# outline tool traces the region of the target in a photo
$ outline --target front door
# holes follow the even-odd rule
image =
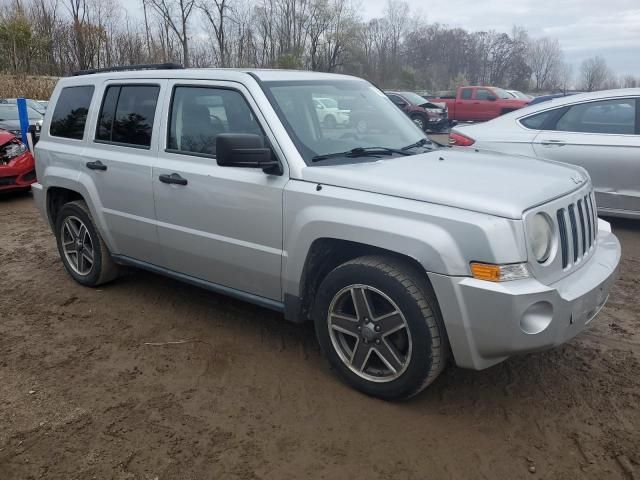
[[[589,172],[595,189],[597,205],[602,209],[640,212],[640,136],[636,120],[638,116],[637,99],[627,97],[577,104],[569,107],[548,130],[539,133],[534,140],[534,148],[537,155],[541,157],[582,166]]]
[[[216,162],[216,136],[222,133],[247,133],[263,135],[268,143],[273,137],[260,126],[266,125],[250,95],[243,87],[231,82],[193,81],[171,81],[165,98],[166,112],[163,116],[165,138],[153,169],[152,179],[159,237],[164,253],[163,266],[167,269],[222,286],[277,301],[281,300],[282,225],[283,189],[289,177],[266,174],[259,169],[218,166]]]

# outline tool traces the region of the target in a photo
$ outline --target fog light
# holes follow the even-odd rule
[[[553,317],[553,305],[545,301],[540,301],[529,306],[520,319],[520,327],[523,332],[527,334],[538,334],[545,330],[551,322]]]

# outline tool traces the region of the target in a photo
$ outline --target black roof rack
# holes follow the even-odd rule
[[[183,65],[175,63],[163,63],[159,64],[142,64],[118,66],[104,68],[90,69],[77,71],[73,73],[73,76],[78,76],[106,72],[130,71],[141,70],[161,70],[168,69],[166,70],[183,69]]]

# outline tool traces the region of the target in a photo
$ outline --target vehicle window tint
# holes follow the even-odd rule
[[[635,99],[615,99],[602,101],[585,103],[570,107],[564,115],[558,120],[555,130],[573,132],[617,134],[635,134],[636,104]]]
[[[62,89],[55,106],[50,126],[50,135],[60,137],[82,140],[87,116],[94,90],[94,86],[78,86],[76,87],[66,87]]]
[[[172,98],[168,142],[168,149],[183,152],[188,152],[211,155],[216,155],[216,137],[222,133],[240,133],[264,135],[247,102],[239,92],[227,89],[219,89],[207,87],[185,87],[175,87]]]
[[[473,89],[469,88],[464,88],[466,89],[462,89],[461,94],[461,99],[468,100],[472,99]]]
[[[479,100],[486,100],[490,98],[495,98],[495,95],[490,90],[484,89],[477,89],[476,92],[476,99]]]
[[[156,107],[160,87],[145,85],[114,85],[107,88],[99,118],[96,139],[99,140],[146,147],[150,146]]]
[[[537,130],[541,129],[547,118],[549,118],[553,111],[546,111],[544,112],[530,116],[521,120],[520,119],[520,123],[527,128]]]
[[[388,96],[391,101],[395,104],[397,105],[404,102],[399,96],[391,94],[388,95]]]

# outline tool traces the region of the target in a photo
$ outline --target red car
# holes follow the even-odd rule
[[[448,109],[449,118],[458,121],[483,121],[490,120],[504,114],[524,107],[528,104],[530,100],[515,99],[507,92],[501,88],[485,86],[470,86],[468,87],[459,87],[455,96],[446,96],[430,99],[431,102],[440,102],[445,103]]]
[[[0,130],[0,192],[10,190],[22,190],[29,189],[31,185],[36,181],[35,166],[34,158],[27,147],[13,134],[4,130]]]

